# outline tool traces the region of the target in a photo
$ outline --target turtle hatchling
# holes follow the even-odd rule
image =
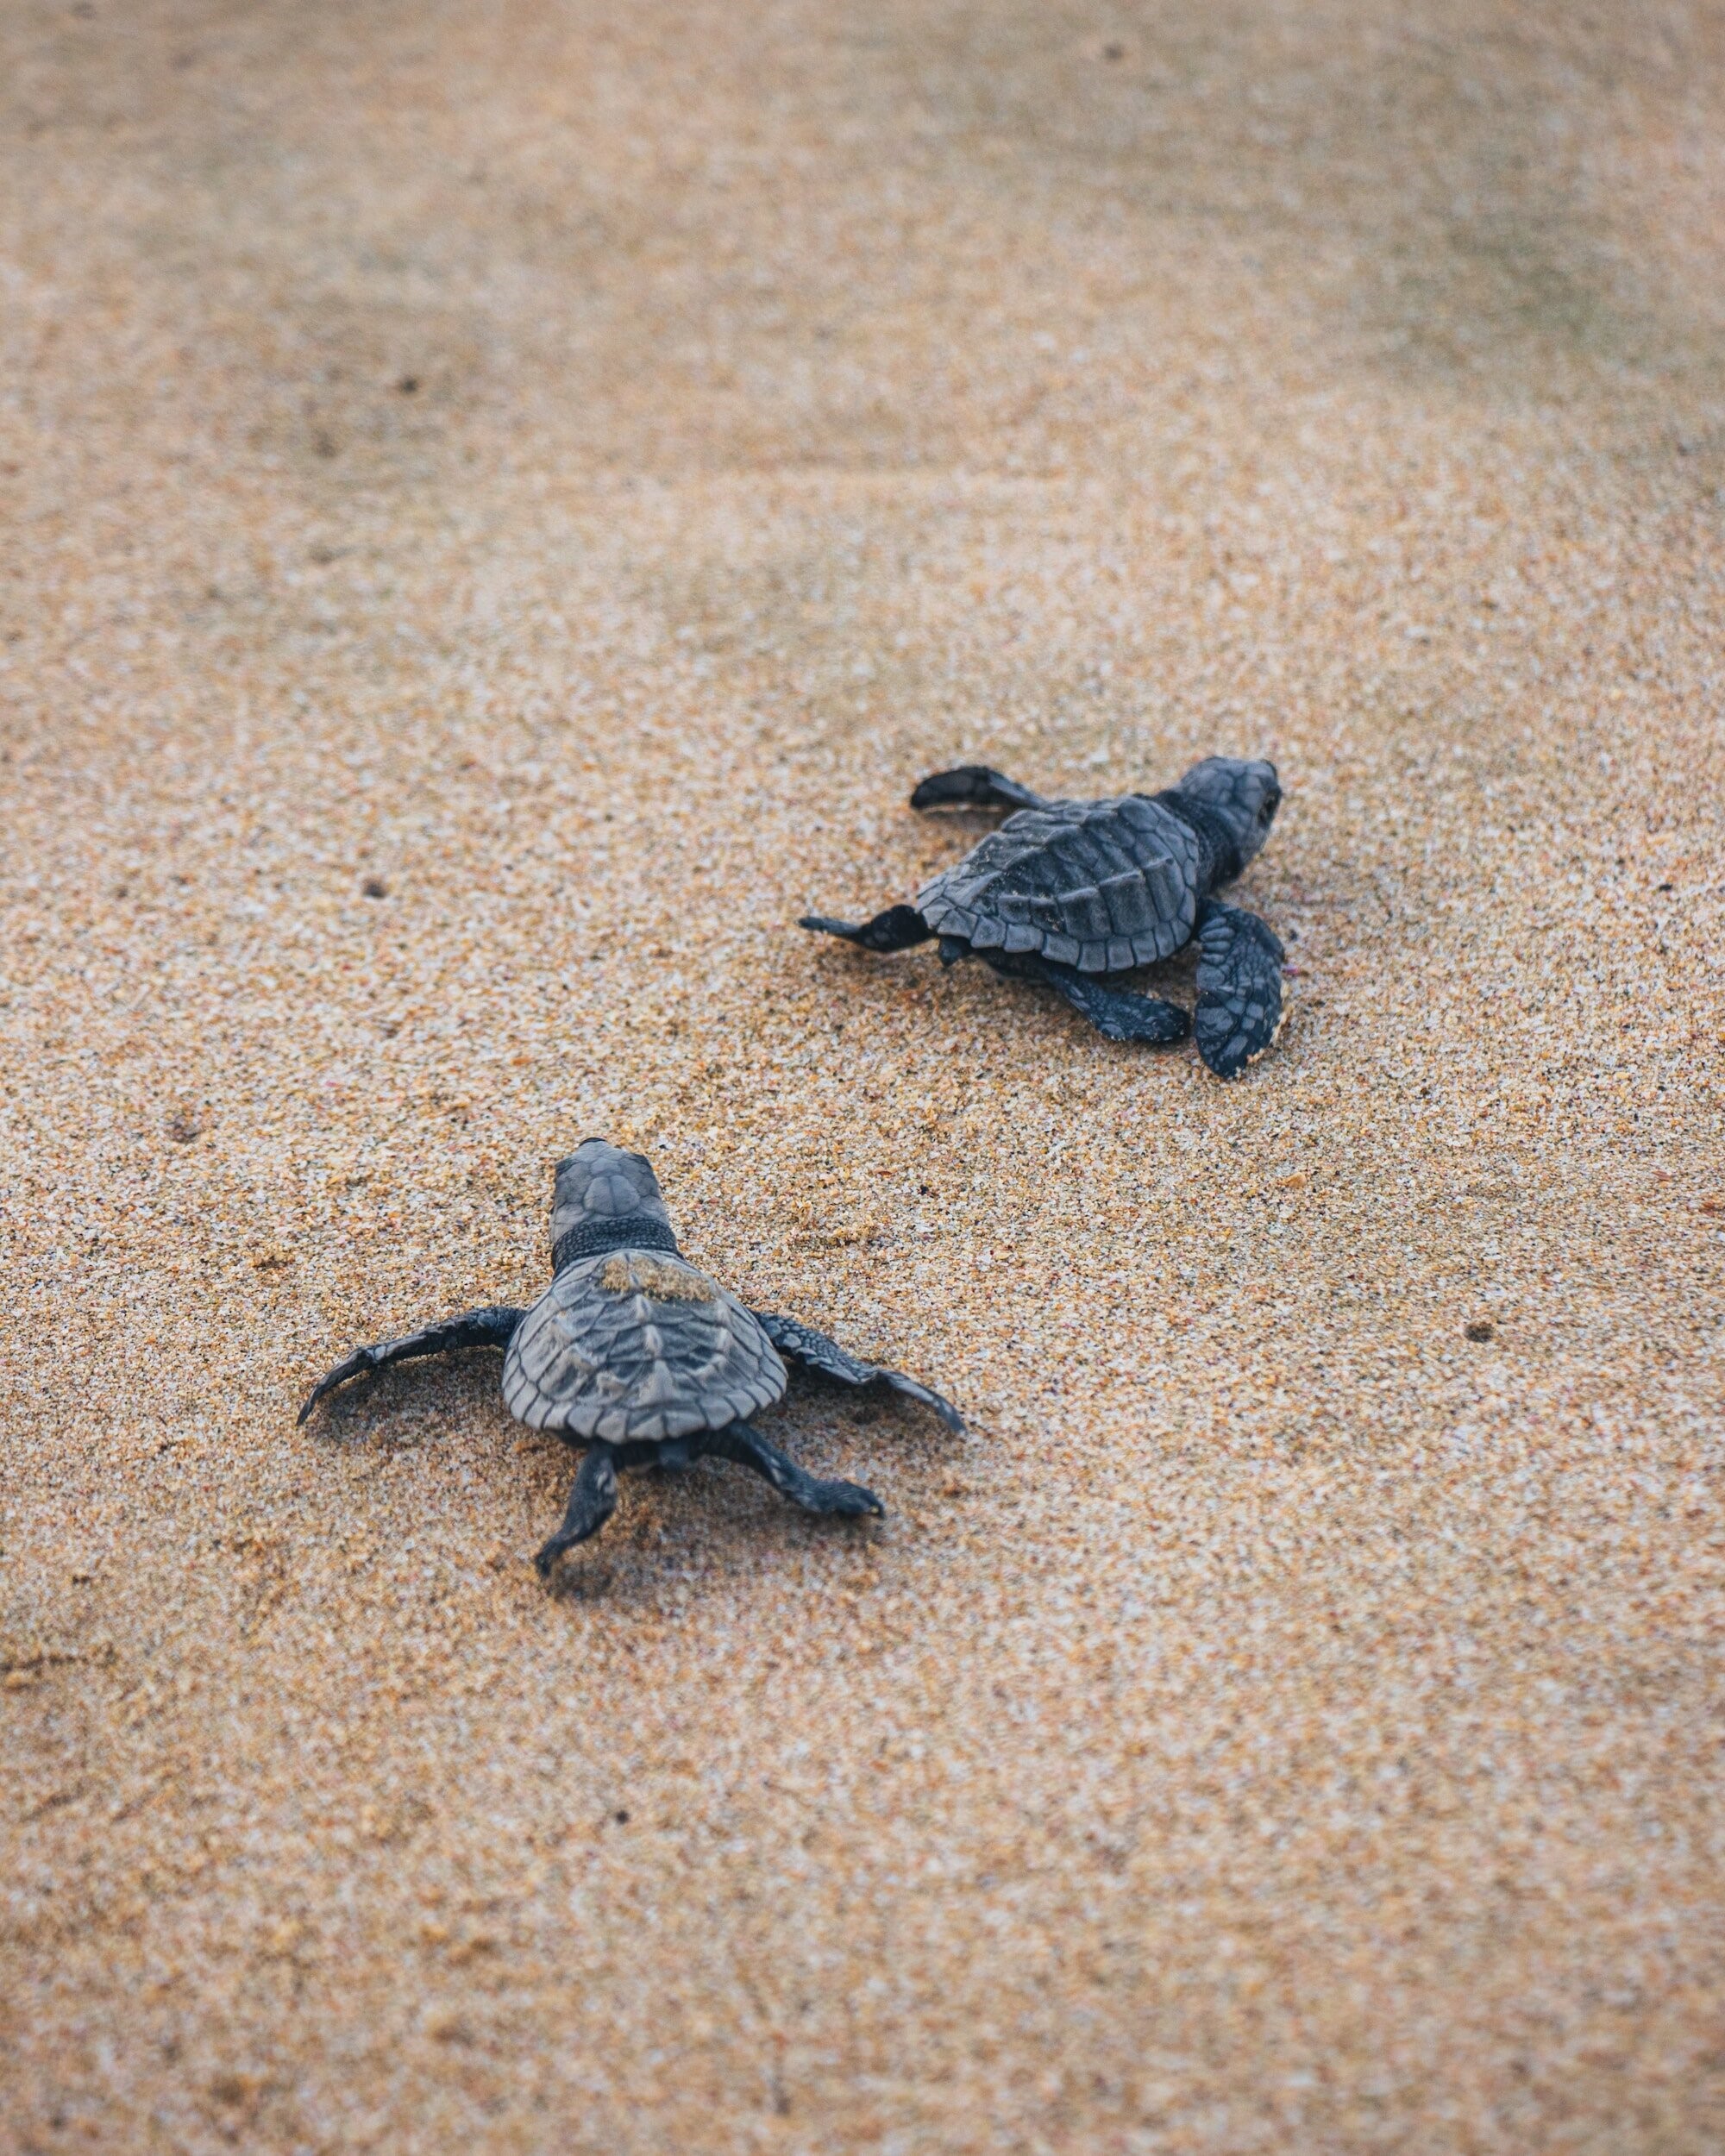
[[[861,924],[812,915],[800,924],[879,952],[895,952],[937,937],[944,965],[974,954],[1002,975],[1045,983],[1112,1040],[1171,1044],[1195,1031],[1201,1057],[1220,1078],[1234,1079],[1270,1045],[1281,1024],[1283,946],[1262,919],[1214,895],[1241,874],[1263,845],[1282,797],[1276,768],[1270,762],[1211,756],[1189,768],[1176,787],[1152,795],[1129,793],[1092,801],[1044,798],[987,767],[964,766],[925,778],[909,797],[912,808],[985,807],[1014,811],[963,858],[923,886],[913,904],[893,906]],[[1169,958],[1195,940],[1198,950],[1196,1012],[1114,985],[1112,978]]]
[[[547,1577],[562,1554],[597,1533],[616,1507],[619,1470],[682,1470],[701,1457],[731,1461],[756,1473],[806,1512],[853,1516],[883,1513],[878,1498],[856,1482],[814,1478],[753,1426],[750,1417],[778,1402],[787,1388],[787,1359],[850,1387],[881,1383],[930,1407],[955,1433],[964,1426],[950,1402],[909,1377],[856,1358],[828,1338],[791,1318],[752,1310],[681,1256],[653,1169],[643,1156],[591,1138],[556,1166],[550,1230],[553,1281],[530,1308],[484,1307],[409,1335],[355,1350],[318,1382],[298,1418],[350,1378],[392,1363],[481,1346],[503,1350],[503,1398],[516,1419],[585,1450],[561,1526],[536,1554],[537,1570]]]

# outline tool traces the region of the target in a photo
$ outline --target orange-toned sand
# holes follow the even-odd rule
[[[3,1198],[0,2147],[21,2152],[765,2152],[767,2156],[1699,2156],[1724,2146],[1722,947],[1725,949],[1725,17],[1704,5],[1260,0],[576,5],[15,0],[0,16],[0,1184]],[[890,1507],[880,1528],[810,1522],[733,1468],[642,1482],[550,1596],[528,1560],[561,1513],[571,1458],[506,1419],[492,1357],[388,1375],[296,1430],[310,1381],[354,1342],[540,1283],[552,1161],[595,1131],[649,1150],[694,1263],[949,1389],[975,1428],[805,1388],[770,1423],[817,1470],[868,1480]],[[871,961],[792,924],[900,899],[984,825],[913,818],[910,783],[968,757],[1068,792],[1159,785],[1212,749],[1274,755],[1288,800],[1241,893],[1289,942],[1295,1005],[1280,1045],[1233,1089],[1176,1051],[1110,1048],[1050,998],[918,955]]]

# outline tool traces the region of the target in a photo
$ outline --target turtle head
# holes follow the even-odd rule
[[[612,1223],[651,1221],[668,1231],[671,1221],[652,1168],[642,1154],[622,1150],[599,1138],[587,1138],[556,1165],[550,1236],[555,1248],[574,1230]]]
[[[1238,851],[1239,872],[1257,855],[1269,832],[1283,795],[1275,766],[1267,761],[1210,756],[1193,767],[1181,778],[1176,791],[1198,801],[1224,822]]]

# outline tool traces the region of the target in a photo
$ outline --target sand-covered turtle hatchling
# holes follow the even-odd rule
[[[1263,845],[1282,797],[1275,766],[1267,761],[1211,756],[1189,768],[1176,787],[1153,795],[1131,793],[1091,801],[1044,798],[988,767],[964,766],[925,778],[910,796],[913,808],[1000,807],[1015,812],[956,864],[925,884],[912,904],[894,906],[861,924],[810,915],[800,924],[880,952],[895,952],[937,937],[943,964],[975,955],[1002,975],[1046,983],[1111,1040],[1171,1044],[1194,1031],[1201,1059],[1220,1078],[1238,1078],[1272,1041],[1283,1019],[1282,944],[1262,919],[1214,895],[1239,875]],[[1195,940],[1198,950],[1196,1012],[1113,985],[1113,978],[1172,956]]]
[[[544,1577],[563,1553],[598,1532],[616,1507],[619,1470],[685,1468],[703,1457],[732,1461],[762,1476],[805,1511],[843,1515],[881,1514],[880,1500],[858,1483],[814,1478],[755,1428],[749,1418],[776,1403],[787,1389],[787,1358],[847,1386],[885,1385],[931,1407],[955,1433],[964,1428],[957,1410],[940,1395],[898,1372],[859,1360],[825,1336],[788,1317],[754,1311],[681,1256],[653,1169],[643,1156],[591,1138],[556,1166],[551,1226],[553,1282],[531,1307],[482,1307],[409,1335],[355,1350],[319,1382],[299,1413],[302,1424],[322,1399],[352,1377],[392,1363],[481,1346],[503,1350],[502,1393],[516,1419],[586,1449],[561,1526],[535,1559]]]

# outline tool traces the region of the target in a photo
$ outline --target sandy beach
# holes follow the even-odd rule
[[[1725,2146],[1725,15],[1703,6],[1294,0],[682,4],[15,0],[0,34],[0,2151],[492,2156],[1703,2156]],[[568,1495],[572,1456],[509,1420],[493,1355],[387,1372],[295,1426],[314,1378],[354,1344],[543,1285],[552,1163],[594,1132],[649,1153],[689,1256],[741,1293],[938,1384],[972,1426],[801,1382],[764,1425],[812,1468],[878,1490],[881,1523],[813,1521],[733,1467],[626,1481],[618,1515],[548,1594],[530,1564]],[[1288,946],[1289,1022],[1241,1084],[1218,1085],[1192,1050],[1111,1046],[1036,987],[818,941],[794,922],[900,900],[990,825],[906,807],[925,772],[974,759],[1060,793],[1154,790],[1212,751],[1275,759],[1286,801],[1239,893]],[[1189,1002],[1189,957],[1151,981]]]

